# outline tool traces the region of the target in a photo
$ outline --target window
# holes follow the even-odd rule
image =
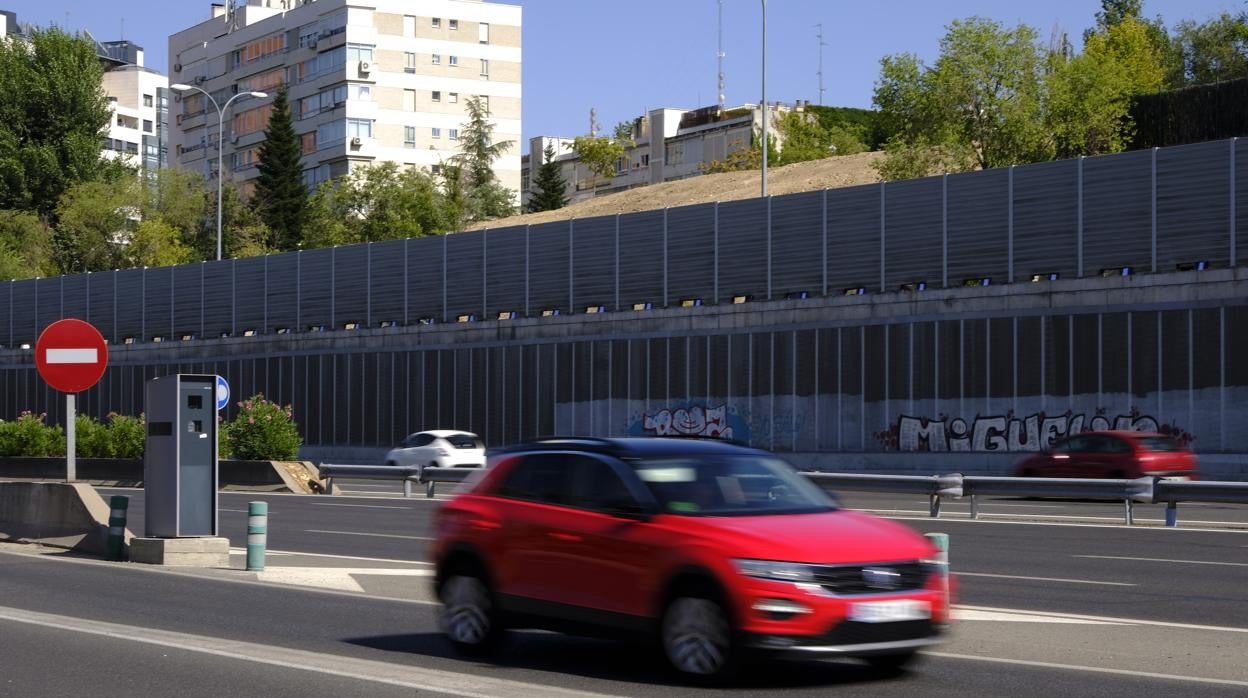
[[[535,501],[550,504],[565,504],[568,498],[567,485],[570,479],[571,467],[568,455],[544,455],[538,457],[530,456],[517,463],[500,486],[498,494],[503,497]]]
[[[480,64],[480,75],[484,77],[489,77],[489,59],[481,59]]]
[[[153,95],[143,94],[143,106],[147,107],[151,107],[154,105],[153,100]]]
[[[143,131],[146,133],[153,133],[153,121],[145,119],[143,122]]]
[[[441,54],[431,54],[431,64],[436,65],[441,65]]]
[[[449,25],[449,29],[453,31],[459,29],[459,24],[457,19],[450,19],[448,23]]]
[[[458,103],[458,93],[454,92],[450,92],[448,95],[448,103]]]
[[[459,132],[458,129],[448,129],[449,134],[448,135],[449,140],[457,140]]]
[[[316,141],[316,132],[309,132],[300,135],[301,147],[301,155],[308,155],[313,153],[317,150]]]
[[[441,164],[432,164],[430,170],[432,175],[439,175],[441,172]]]
[[[351,138],[359,137],[362,138],[371,138],[373,134],[373,120],[367,119],[346,119],[346,137]]]
[[[410,37],[415,36],[416,20],[415,16],[405,16],[403,18],[403,28],[402,32],[404,37]]]
[[[643,167],[649,166],[649,154],[643,154],[641,163]]]
[[[615,171],[617,175],[619,175],[627,173],[629,165],[629,159],[626,157],[619,157],[615,163]]]
[[[373,51],[374,47],[372,45],[354,44],[347,44],[346,59],[348,63],[354,63],[358,61],[373,61]]]
[[[478,100],[481,107],[487,115],[489,113],[490,99],[488,95],[477,95],[476,97]]]
[[[403,92],[403,111],[415,111],[416,107],[416,91],[413,89],[405,89]]]
[[[441,139],[441,128],[433,127],[431,130],[431,134],[432,138],[437,139]]]
[[[666,145],[665,160],[665,164],[670,165],[678,165],[683,163],[684,157],[684,143],[670,143]]]
[[[625,483],[608,463],[585,456],[569,456],[573,486],[567,503],[574,507],[603,512],[640,511],[640,505]]]
[[[489,44],[489,24],[483,22],[478,25],[479,43],[484,44]]]
[[[363,101],[371,101],[371,85],[365,84],[353,84],[353,98]]]
[[[408,148],[415,148],[416,144],[416,128],[411,126],[404,126],[404,146]]]
[[[409,436],[403,443],[403,447],[422,447],[430,445],[434,441],[434,436],[424,433],[418,433]]]
[[[406,52],[404,55],[405,62],[404,67],[405,72],[414,73],[416,69],[416,54],[411,52]]]
[[[441,28],[441,18],[433,17],[431,20],[431,26],[434,28]]]
[[[454,55],[450,55],[448,61],[450,66],[458,66],[458,57]]]
[[[431,98],[433,102],[441,102],[441,92],[436,90],[431,92]]]

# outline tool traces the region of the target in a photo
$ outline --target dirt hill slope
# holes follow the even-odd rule
[[[627,213],[718,201],[729,201],[758,197],[760,193],[760,170],[751,170],[707,175],[628,190],[577,203],[554,211],[520,215],[474,224],[469,230],[504,227]],[[870,164],[883,157],[883,153],[871,152],[768,168],[768,194],[781,195],[827,188],[834,188],[878,182],[880,178]]]

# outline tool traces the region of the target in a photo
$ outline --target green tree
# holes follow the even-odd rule
[[[310,205],[306,239],[308,246],[318,247],[433,235],[449,230],[451,221],[443,197],[432,178],[423,171],[400,169],[396,163],[384,162],[369,167],[357,168],[350,175],[321,186],[313,196]]]
[[[258,175],[253,203],[272,236],[270,247],[282,250],[296,249],[300,244],[308,203],[308,193],[302,181],[301,142],[294,129],[286,88],[283,84],[276,94],[264,140],[258,152]]]
[[[1186,20],[1179,23],[1175,30],[1173,39],[1180,66],[1181,74],[1177,82],[1171,83],[1174,87],[1208,83],[1248,77],[1248,14],[1233,15],[1223,11],[1219,16],[1202,23]]]
[[[569,202],[566,193],[567,182],[563,175],[561,165],[554,160],[555,154],[554,146],[548,143],[543,153],[544,160],[533,179],[534,190],[529,201],[527,208],[528,212],[538,212],[563,208]]]
[[[581,163],[585,165],[594,176],[609,179],[615,176],[615,164],[626,152],[625,144],[611,137],[579,136],[574,139],[573,150],[578,156]]]
[[[156,218],[176,231],[183,246],[189,248],[192,261],[197,260],[215,259],[215,190],[210,191],[202,174],[192,171],[169,167],[159,169],[153,185],[148,188],[143,210],[144,220]]]
[[[193,251],[183,243],[180,232],[159,218],[150,218],[138,222],[137,226],[121,253],[124,266],[130,267],[149,266],[168,266],[192,262]]]
[[[1165,72],[1159,52],[1145,22],[1128,16],[1087,37],[1083,52],[1048,75],[1048,122],[1055,141],[1057,157],[1064,157],[1119,152],[1130,142],[1134,130],[1128,115],[1132,95],[1156,91],[1162,87]]]
[[[1052,140],[1046,133],[1043,115],[1043,54],[1035,31],[1022,24],[1010,30],[991,20],[974,18],[952,22],[940,42],[940,56],[929,70],[914,56],[905,54],[884,58],[874,97],[886,129],[893,134],[886,147],[889,157],[879,171],[887,178],[903,173],[947,171],[992,167],[1050,159],[1053,152]]]
[[[225,181],[222,193],[222,236],[223,258],[241,258],[288,251],[274,246],[273,236],[255,208],[245,200],[241,191],[232,181]],[[211,201],[207,212],[209,223],[206,227],[208,233],[203,238],[204,247],[196,246],[196,253],[204,252],[203,259],[215,259],[216,211],[215,196]]]
[[[102,158],[101,139],[112,115],[101,87],[102,69],[93,43],[54,28],[33,32],[29,45],[19,40],[0,41],[0,149],[0,208],[35,211],[46,217],[54,215],[62,194],[76,183],[103,179],[125,168],[122,164]]]
[[[490,121],[488,109],[479,97],[467,99],[466,106],[469,119],[460,129],[459,139],[461,153],[455,157],[462,174],[465,223],[504,217],[514,213],[515,193],[501,185],[493,170],[493,162],[503,156],[514,144],[514,140],[494,141],[495,124]]]
[[[78,183],[67,190],[59,201],[55,212],[58,222],[53,235],[53,255],[58,272],[64,274],[109,270],[129,266],[124,251],[141,218],[142,192],[137,178],[126,176],[111,182],[93,181]]]
[[[1103,31],[1113,27],[1125,20],[1132,19],[1138,20],[1142,19],[1142,12],[1143,0],[1101,0],[1102,10],[1096,13],[1096,31]]]
[[[37,215],[29,212],[9,210],[0,210],[0,280],[29,278],[52,275],[58,272],[53,260],[51,231]]]

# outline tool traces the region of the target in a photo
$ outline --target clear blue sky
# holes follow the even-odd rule
[[[693,108],[716,103],[717,0],[632,0],[622,3],[599,0],[511,0],[524,8],[523,139],[538,135],[576,136],[587,131],[591,106],[604,129],[658,107]],[[1099,0],[1056,0],[1022,4],[997,0],[883,0],[848,2],[829,0],[770,0],[768,7],[768,101],[819,100],[817,23],[824,24],[824,105],[869,107],[881,56],[910,51],[929,61],[936,56],[939,38],[950,20],[979,15],[1010,25],[1025,22],[1047,38],[1055,26],[1067,32],[1076,46],[1100,6]],[[210,0],[0,0],[0,8],[17,12],[19,21],[89,30],[98,40],[131,39],[145,48],[147,65],[167,73],[167,35],[209,17]],[[727,104],[754,102],[760,97],[761,0],[723,0],[723,23]],[[1248,9],[1241,0],[1144,0],[1146,16],[1162,15],[1169,27],[1182,19],[1205,20],[1222,12]]]

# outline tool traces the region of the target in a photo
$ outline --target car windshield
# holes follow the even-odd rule
[[[1147,450],[1157,452],[1174,452],[1183,450],[1182,446],[1175,440],[1169,437],[1163,436],[1146,436],[1137,438],[1138,443]]]
[[[799,474],[788,464],[776,458],[758,454],[716,454],[712,455],[651,457],[634,460],[630,463],[640,479],[650,490],[667,513],[692,516],[731,516],[828,512],[835,508],[831,500],[821,489]]]
[[[445,438],[452,446],[458,449],[475,449],[484,447],[482,443],[477,437],[465,434],[454,435],[448,436]]]

